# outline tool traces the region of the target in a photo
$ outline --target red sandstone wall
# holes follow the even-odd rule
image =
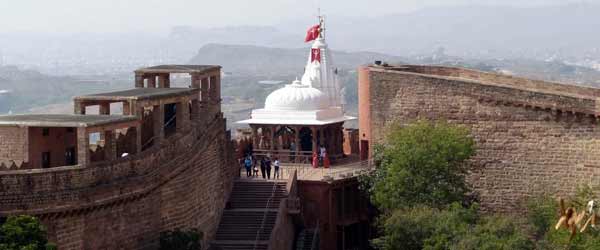
[[[6,170],[12,166],[5,166],[14,164],[9,162],[9,160],[20,159],[23,161],[28,162],[28,151],[27,144],[28,136],[27,129],[18,127],[4,127],[0,131],[0,171]]]
[[[596,103],[593,99],[582,99],[491,85],[483,85],[468,80],[452,79],[398,72],[383,72],[375,70],[370,72],[370,95],[372,143],[381,143],[384,137],[386,126],[394,122],[408,123],[417,119],[443,119],[466,126],[470,129],[477,143],[477,153],[473,160],[474,169],[468,178],[474,189],[479,193],[484,209],[505,212],[511,212],[529,197],[535,194],[545,192],[558,195],[572,194],[578,185],[585,184],[600,185],[600,129],[594,116]]]
[[[361,160],[368,158],[371,154],[369,148],[369,143],[371,139],[371,118],[370,105],[371,97],[370,88],[369,67],[359,67],[358,72],[358,94],[359,124],[359,144],[360,156]]]
[[[42,127],[29,127],[29,150],[30,168],[42,168],[42,152],[50,152],[51,167],[64,166],[66,165],[65,150],[69,147],[76,147],[76,129],[68,133],[66,128],[49,128],[49,133],[47,136],[43,136]]]
[[[315,228],[317,220],[319,222],[320,236],[320,242],[319,249],[330,250],[341,249],[344,241],[341,228],[343,226],[357,225],[363,223],[368,225],[369,221],[367,207],[367,199],[358,190],[358,183],[356,178],[351,179],[339,180],[331,183],[322,181],[298,181],[299,188],[298,192],[302,202],[302,210],[304,222],[307,228]],[[346,245],[349,250],[352,239],[347,239]],[[366,249],[366,241],[364,244],[362,249]],[[367,239],[363,237],[356,238]],[[344,193],[343,189],[347,190]]]
[[[145,151],[140,155],[120,159],[110,164],[93,164],[87,168],[75,167],[61,167],[50,169],[35,169],[28,173],[16,171],[6,171],[0,174],[0,216],[25,213],[39,216],[49,229],[51,240],[59,245],[59,249],[157,249],[159,232],[179,228],[198,228],[205,232],[208,240],[213,237],[231,188],[233,179],[237,172],[236,164],[232,162],[233,156],[229,139],[225,132],[225,121],[218,116],[208,127],[199,128],[184,135],[180,134],[175,135],[165,141],[161,148],[152,148]]]

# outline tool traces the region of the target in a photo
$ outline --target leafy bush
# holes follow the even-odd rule
[[[465,182],[464,176],[469,167],[466,162],[474,153],[474,142],[466,128],[448,124],[443,122],[419,121],[405,127],[394,125],[391,129],[385,144],[377,147],[375,153],[375,160],[378,168],[371,176],[363,180],[364,186],[369,192],[373,203],[383,211],[391,211],[397,208],[408,207],[418,204],[422,204],[440,208],[454,202],[463,202],[469,190]]]
[[[382,222],[383,236],[372,241],[375,248],[386,250],[398,250],[402,249],[411,250],[441,250],[445,249],[462,250],[518,250],[533,249],[533,244],[525,235],[517,225],[505,217],[491,216],[479,217],[476,204],[466,209],[456,202],[445,209],[432,208],[427,206],[416,206],[412,208],[405,208],[396,210]]]
[[[0,228],[0,250],[53,250],[57,248],[54,244],[48,243],[46,230],[36,217],[24,215],[16,216],[9,217],[5,223]]]
[[[509,217],[496,215],[482,217],[474,227],[464,235],[462,235],[459,241],[452,247],[443,249],[470,250],[507,250],[534,249],[534,244],[527,236],[527,232],[524,231],[515,223],[513,215]]]
[[[188,231],[182,231],[179,229],[175,229],[177,230],[171,231],[161,232],[160,237],[160,250],[201,250],[201,241],[203,234],[196,229],[192,229]]]

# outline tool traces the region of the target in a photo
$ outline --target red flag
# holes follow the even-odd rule
[[[321,50],[318,48],[311,48],[311,63],[315,61],[321,62]]]
[[[307,31],[306,39],[305,37],[305,42],[309,42],[314,40],[318,38],[320,31],[320,25],[316,25],[312,27]]]

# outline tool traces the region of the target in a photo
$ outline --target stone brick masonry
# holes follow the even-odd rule
[[[358,84],[369,84],[370,144],[381,143],[385,136],[387,126],[393,122],[408,123],[417,119],[440,119],[468,127],[477,143],[477,153],[473,160],[474,169],[467,178],[480,196],[483,210],[499,212],[514,212],[527,198],[540,193],[547,193],[559,196],[573,194],[576,188],[583,184],[600,185],[600,129],[598,125],[598,105],[599,89],[550,83],[456,68],[417,66],[406,66],[390,68],[372,66],[366,70],[369,80]]]
[[[105,163],[93,164],[85,168],[75,166],[21,171],[5,171],[0,174],[0,217],[15,214],[32,214],[40,217],[49,230],[50,240],[57,243],[60,249],[158,249],[159,233],[164,230],[198,228],[204,232],[206,241],[213,238],[223,209],[228,198],[234,178],[239,172],[233,160],[232,145],[225,129],[225,122],[221,115],[194,122],[188,133],[178,133],[162,141],[160,147],[153,147],[136,156]],[[6,135],[0,135],[4,139]]]
[[[0,167],[5,168],[9,168],[14,167],[13,159],[23,159],[27,158],[28,152],[28,148],[26,147],[28,138],[27,134],[28,130],[25,128],[15,127],[11,127],[1,130],[0,131]],[[25,145],[21,147],[16,147],[13,145]],[[22,163],[17,163],[18,166]]]

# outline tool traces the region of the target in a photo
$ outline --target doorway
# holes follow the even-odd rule
[[[301,151],[312,151],[312,139],[313,137],[311,129],[307,127],[304,127],[299,131],[300,135],[300,147]]]

